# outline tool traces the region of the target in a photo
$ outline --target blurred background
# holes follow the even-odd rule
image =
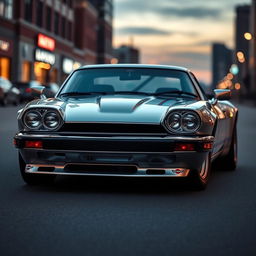
[[[54,95],[58,87],[73,70],[83,65],[103,63],[131,63],[162,64],[184,66],[192,70],[197,76],[203,86],[208,90],[215,88],[229,88],[233,90],[234,96],[239,101],[250,101],[256,103],[256,45],[255,41],[256,31],[256,0],[210,0],[206,1],[198,0],[160,0],[156,1],[140,0],[16,0],[0,0],[0,102],[3,106],[9,103],[18,104],[19,101],[28,100],[31,86],[36,83],[46,85],[49,91],[48,96]]]

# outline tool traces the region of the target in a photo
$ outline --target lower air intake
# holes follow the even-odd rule
[[[99,174],[136,174],[137,170],[137,167],[135,166],[125,166],[119,165],[121,166],[109,165],[80,165],[68,164],[70,165],[66,165],[64,170],[67,172],[76,173],[87,173],[94,174],[92,173]]]

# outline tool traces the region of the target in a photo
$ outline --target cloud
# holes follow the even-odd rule
[[[163,51],[162,55],[161,53],[156,59],[156,57],[153,53],[143,56],[145,63],[151,63],[162,64],[182,66],[186,67],[190,69],[205,70],[209,70],[210,68],[210,57],[209,53],[205,53],[189,51],[177,52]]]
[[[188,51],[184,51],[182,52],[170,52],[169,55],[170,57],[184,59],[182,60],[189,59],[187,60],[199,61],[197,60],[203,61],[208,60],[209,56],[209,54],[207,53],[203,53]]]
[[[222,17],[223,6],[216,6],[213,1],[207,1],[203,2],[203,4],[201,0],[193,0],[193,3],[191,5],[191,0],[187,1],[188,0],[180,0],[178,5],[176,1],[164,0],[160,0],[151,2],[147,0],[126,0],[122,1],[119,1],[116,11],[116,15],[126,16],[127,15],[138,15],[138,14],[142,15],[151,13],[151,14],[166,18],[166,17],[170,17],[175,16],[173,17],[190,18],[201,19],[214,18],[218,18]]]
[[[130,35],[130,34],[137,35],[167,35],[171,34],[171,32],[164,30],[155,28],[145,27],[122,27],[117,29],[117,33],[121,35],[127,34]]]
[[[212,44],[214,40],[213,41],[207,40],[206,41],[202,40],[204,41],[199,41],[191,45],[196,46],[208,46],[212,45]]]
[[[174,31],[176,30],[169,31],[161,29],[143,26],[138,27],[132,26],[128,26],[126,27],[121,27],[116,29],[117,34],[120,35],[164,35],[172,35],[177,34],[175,35],[192,36],[197,36],[198,34],[197,32],[189,31]]]
[[[205,1],[201,0],[159,0],[155,1],[145,0],[115,0],[114,9],[114,23],[116,34],[114,39],[116,45],[120,45],[126,39],[127,35],[134,35],[136,47],[141,48],[141,58],[143,63],[149,63],[168,64],[185,66],[193,70],[197,70],[209,82],[211,78],[210,74],[211,66],[211,45],[213,41],[225,40],[228,46],[232,47],[233,43],[234,25],[234,9],[236,5],[246,4],[250,4],[252,0],[226,0],[222,1],[210,0]],[[139,27],[135,31],[133,27]]]
[[[195,18],[199,19],[210,18],[220,18],[222,14],[222,10],[214,8],[202,7],[189,7],[185,8],[171,7],[166,8],[162,7],[157,10],[157,11],[160,15],[167,16],[173,16],[185,18]]]

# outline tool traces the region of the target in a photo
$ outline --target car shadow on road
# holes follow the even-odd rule
[[[32,186],[24,185],[23,189],[27,191],[31,191],[38,192],[42,191],[46,192],[69,193],[92,193],[135,194],[185,194],[190,193],[194,191],[197,192],[191,185],[187,179],[181,178],[176,179],[150,178],[131,178],[127,177],[123,178],[111,177],[81,177],[72,176],[70,177],[58,177],[54,183],[55,184],[48,185]]]

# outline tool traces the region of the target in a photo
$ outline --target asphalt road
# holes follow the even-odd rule
[[[30,187],[24,184],[19,174],[17,153],[12,144],[12,138],[16,130],[16,114],[17,108],[11,107],[6,108],[0,107],[0,248],[0,255],[27,255],[124,255],[233,255],[256,255],[256,149],[256,108],[240,107],[239,132],[239,164],[236,172],[218,171],[213,173],[210,183],[206,191],[198,192],[188,189],[184,183],[165,183],[157,181],[139,180],[103,179],[99,180],[82,178],[59,178],[54,186],[48,187]]]

